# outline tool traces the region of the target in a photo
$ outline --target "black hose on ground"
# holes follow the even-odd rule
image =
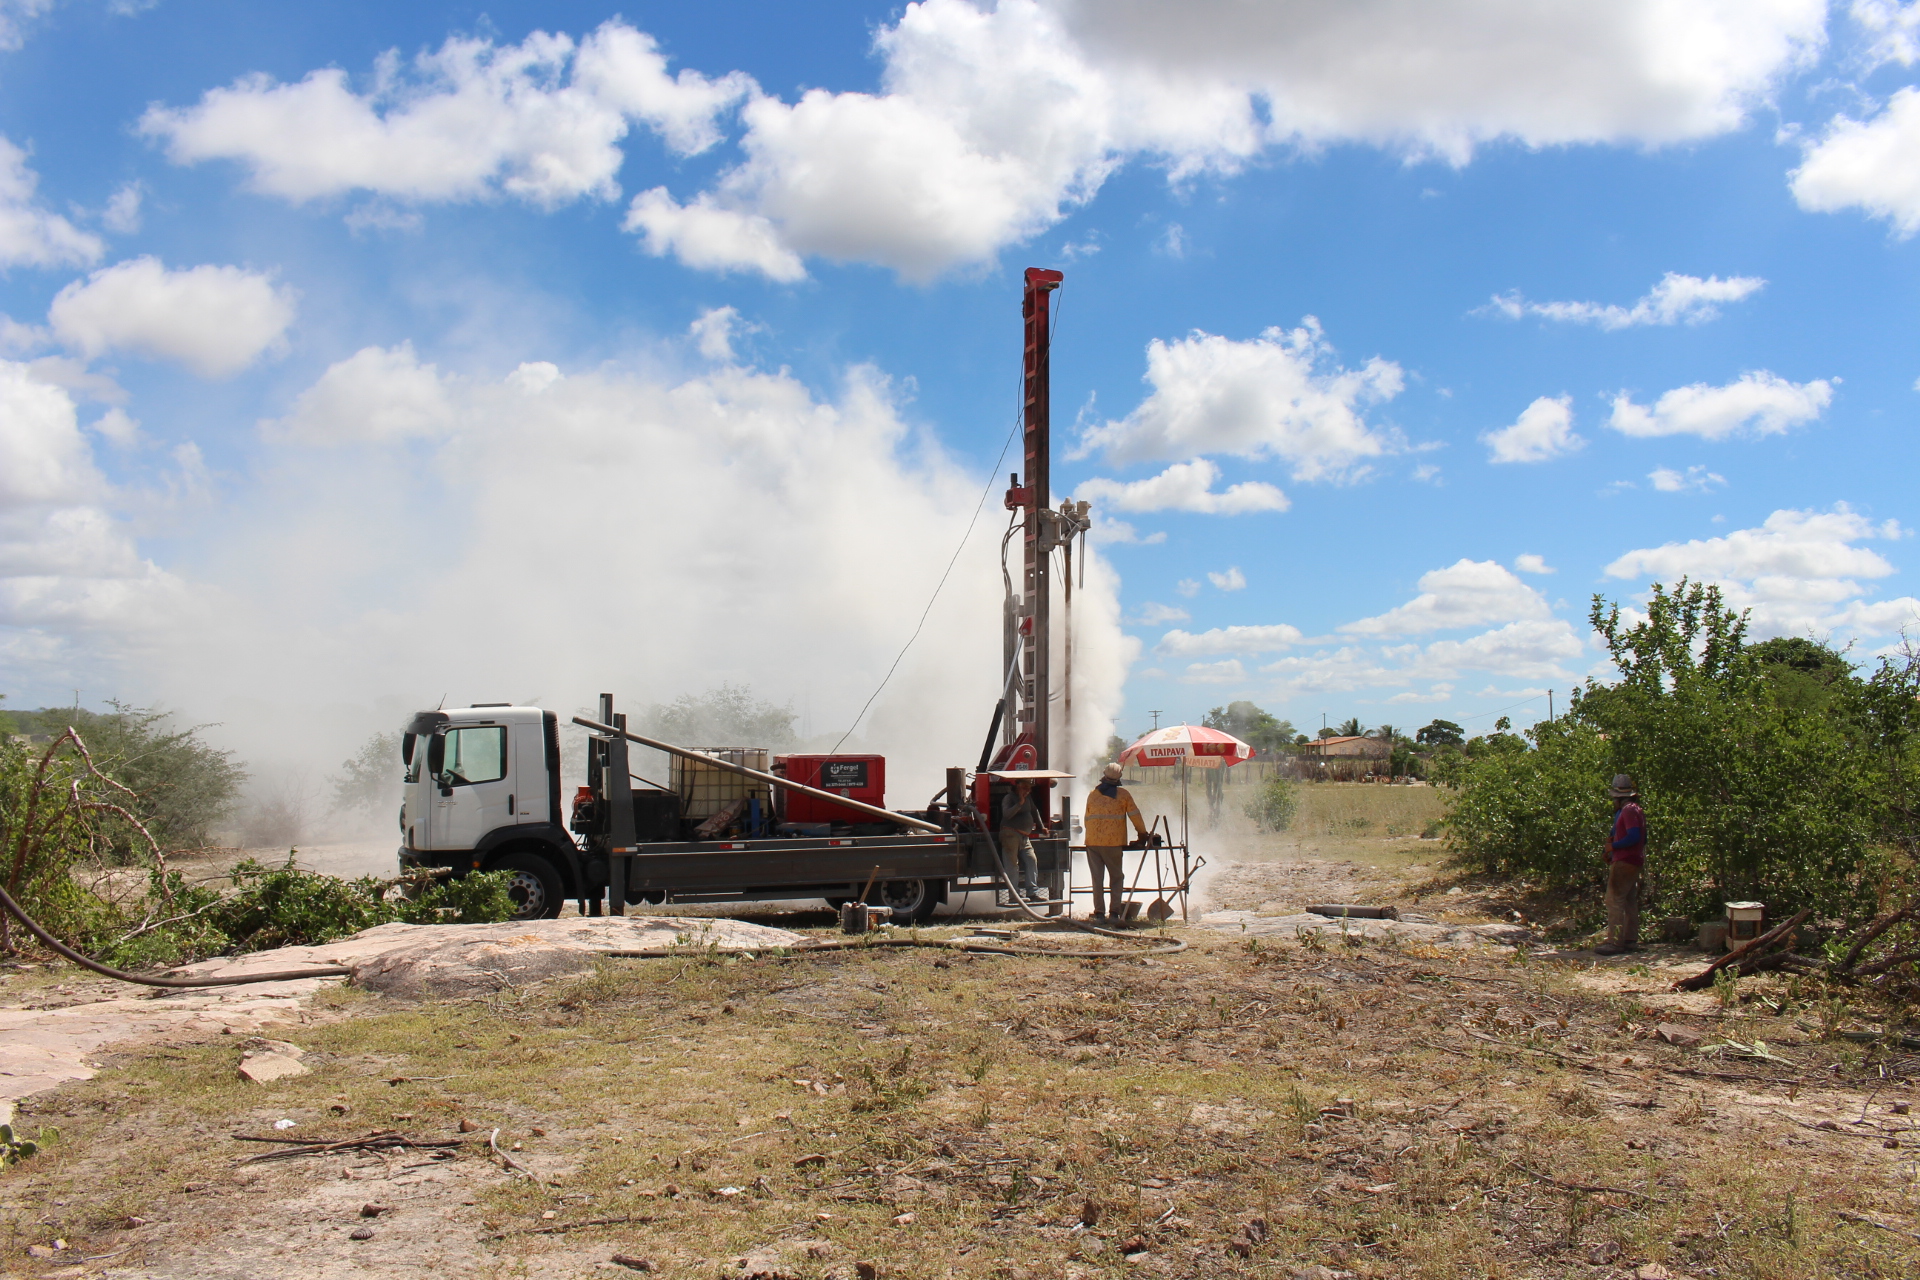
[[[344,966],[335,965],[299,970],[274,971],[223,977],[191,978],[169,978],[137,974],[118,969],[89,958],[60,941],[29,916],[20,905],[4,888],[0,888],[0,905],[46,946],[71,962],[110,978],[136,984],[162,988],[185,989],[230,986],[351,975],[351,970]]]
[[[1138,935],[1085,924],[1070,917],[1051,920],[1033,911],[1022,898],[1015,886],[998,841],[988,832],[988,839],[1004,886],[1015,905],[1025,915],[1039,923],[1064,923],[1080,931],[1130,942],[1148,942],[1153,944],[1138,954],[1170,954],[1185,950],[1188,944],[1182,939],[1162,937],[1155,939],[1142,938]],[[1051,951],[1038,948],[1007,952],[1011,954],[1039,954],[1075,957],[1109,957],[1119,954],[1109,949],[1090,952]]]

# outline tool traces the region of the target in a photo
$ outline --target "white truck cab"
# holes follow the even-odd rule
[[[417,713],[407,726],[401,743],[404,766],[401,867],[442,866],[466,870],[509,870],[514,876],[512,892],[524,916],[556,915],[565,896],[578,888],[579,857],[560,815],[560,759],[556,716],[539,708],[504,704],[478,704],[464,708]]]

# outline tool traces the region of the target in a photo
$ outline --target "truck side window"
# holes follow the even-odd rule
[[[446,781],[454,786],[484,783],[503,779],[506,774],[506,753],[507,731],[505,727],[488,726],[452,729],[445,733],[443,773]]]

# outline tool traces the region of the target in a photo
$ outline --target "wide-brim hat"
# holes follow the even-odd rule
[[[1615,775],[1609,790],[1609,795],[1614,798],[1637,798],[1638,794],[1637,789],[1631,776],[1626,774]]]
[[[1107,779],[1119,779],[1123,777],[1124,771],[1123,766],[1117,762],[1113,762],[1106,765],[1103,771],[1103,777]]]

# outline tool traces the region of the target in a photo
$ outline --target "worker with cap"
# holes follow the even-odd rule
[[[1606,852],[1607,872],[1606,906],[1608,935],[1606,941],[1595,949],[1596,954],[1615,955],[1637,949],[1641,896],[1641,881],[1644,868],[1646,843],[1645,819],[1635,784],[1630,775],[1620,774],[1614,777],[1609,792],[1615,811]]]
[[[1038,901],[1043,897],[1038,886],[1037,860],[1031,839],[1043,831],[1044,821],[1032,793],[1034,784],[1030,778],[1014,778],[1012,791],[1002,802],[999,836],[1003,856],[1016,860],[1019,882],[1016,896],[1031,901]]]
[[[1124,768],[1117,762],[1105,766],[1102,780],[1087,800],[1084,814],[1085,844],[1093,887],[1093,915],[1096,920],[1107,919],[1105,888],[1110,887],[1114,919],[1124,917],[1124,875],[1123,856],[1127,838],[1127,819],[1131,821],[1137,833],[1144,839],[1149,837],[1148,829],[1131,794],[1119,784]]]

